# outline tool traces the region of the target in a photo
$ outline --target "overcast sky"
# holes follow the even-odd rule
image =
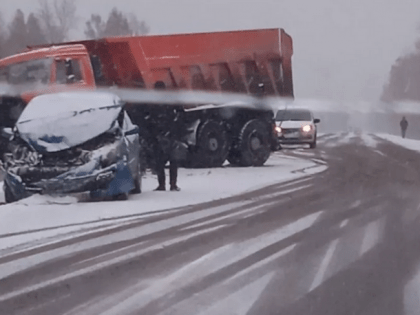
[[[222,0],[76,0],[80,19],[79,29],[73,32],[73,37],[82,37],[86,19],[93,13],[98,13],[105,17],[114,6],[126,13],[133,12],[150,25],[152,34],[164,34],[184,32],[195,32],[278,27],[284,28],[294,39],[294,52],[293,63],[295,90],[296,97],[355,101],[362,100],[373,101],[378,99],[391,67],[397,57],[410,51],[416,38],[420,33],[416,30],[420,21],[420,0]],[[37,9],[38,0],[1,0],[0,10],[6,22],[10,20],[16,9],[21,8],[26,14]]]

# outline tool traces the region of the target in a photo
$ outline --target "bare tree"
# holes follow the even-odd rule
[[[48,0],[38,0],[40,8],[39,11],[39,18],[43,23],[43,27],[46,38],[49,43],[61,42],[68,39],[69,31],[73,29],[77,26],[76,5],[74,0],[54,0],[52,7]]]
[[[102,20],[101,16],[99,15],[92,14],[90,20],[87,21],[86,24],[85,34],[87,38],[92,39],[96,39],[101,38],[105,36],[105,24]]]
[[[113,8],[111,12],[105,25],[105,29],[104,31],[106,36],[120,36],[131,35],[131,31],[129,25],[127,17],[120,11],[117,10],[117,8]]]
[[[5,24],[1,12],[0,14],[0,58],[4,57],[6,53],[5,48],[5,44],[7,36],[7,32]]]
[[[41,28],[40,22],[36,16],[34,15],[36,14],[31,13],[28,18],[27,21],[26,25],[27,33],[27,42],[26,44],[30,46],[35,45],[39,45],[47,43],[47,41],[44,33],[42,29]]]
[[[58,26],[63,37],[63,39],[67,39],[69,32],[73,29],[77,27],[76,7],[75,0],[54,0],[54,6],[56,17],[58,22]]]
[[[53,11],[48,1],[49,0],[38,0],[39,2],[40,9],[39,10],[39,17],[43,24],[44,33],[45,33],[47,41],[50,43],[58,41],[58,31]]]
[[[149,33],[150,32],[150,28],[145,21],[140,21],[135,14],[131,13],[128,16],[128,18],[129,26],[132,32],[132,35],[136,36],[140,35],[144,35]]]
[[[420,80],[420,50],[404,56],[397,59],[390,71],[388,83],[384,87],[381,99],[385,101],[408,100],[413,100],[420,101],[420,91],[417,84]]]
[[[124,14],[116,8],[113,8],[109,15],[107,20],[105,21],[98,15],[93,14],[90,19],[86,23],[85,34],[87,38],[91,39],[95,39],[110,36],[131,36],[142,35],[147,34],[150,30],[149,26],[147,25],[145,21],[140,21],[133,13],[126,15]]]
[[[13,19],[9,25],[9,35],[7,39],[5,47],[6,49],[6,54],[10,54],[18,52],[24,49],[26,45],[28,37],[24,14],[21,10],[17,10]]]

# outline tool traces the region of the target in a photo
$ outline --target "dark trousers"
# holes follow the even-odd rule
[[[154,145],[155,169],[158,178],[158,182],[160,187],[165,187],[166,183],[165,166],[169,159],[169,169],[170,187],[177,187],[178,164],[176,160],[171,157],[164,152],[160,145],[156,144]]]
[[[169,160],[169,170],[170,186],[172,187],[176,187],[177,183],[178,166],[177,162],[173,160]],[[163,162],[159,162],[156,167],[156,171],[158,179],[159,186],[161,187],[165,187],[166,185],[165,164],[167,163]]]
[[[405,138],[406,134],[406,129],[401,129],[402,134],[402,138]]]

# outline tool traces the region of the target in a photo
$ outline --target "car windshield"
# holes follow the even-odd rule
[[[277,113],[276,117],[276,121],[310,121],[311,119],[311,113],[308,111],[298,110],[300,111],[292,110],[279,110]]]
[[[36,83],[47,84],[50,79],[51,70],[51,66],[53,62],[52,58],[45,58],[41,59],[37,59],[13,64],[1,67],[0,70],[0,83],[16,84],[32,84]]]

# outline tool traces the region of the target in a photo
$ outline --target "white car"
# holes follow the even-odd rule
[[[277,111],[275,119],[276,121],[276,130],[280,144],[309,144],[312,149],[316,147],[317,137],[317,128],[316,124],[320,122],[320,119],[315,119],[312,112],[306,109],[286,109]]]

